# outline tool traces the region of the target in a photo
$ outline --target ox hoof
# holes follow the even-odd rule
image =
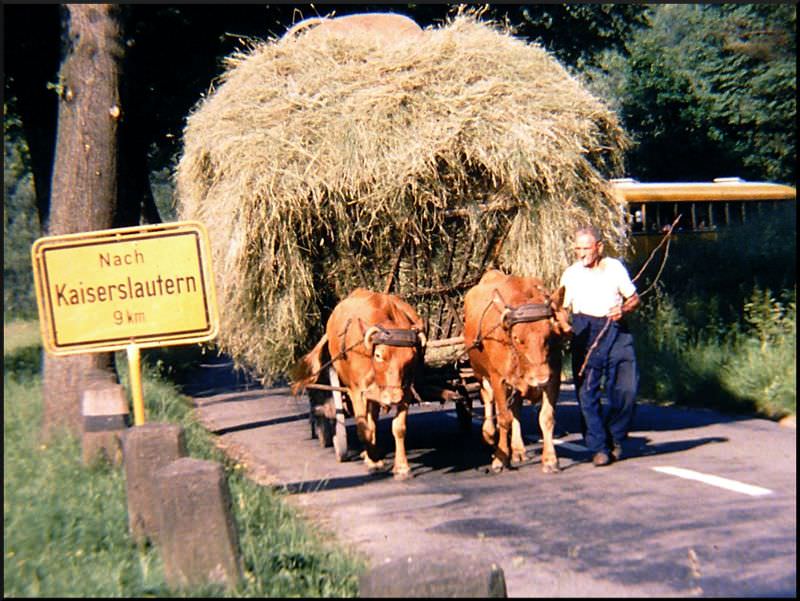
[[[529,457],[528,457],[526,453],[522,452],[523,453],[515,453],[512,457],[512,465],[517,466],[523,465],[531,461]]]
[[[411,472],[410,468],[406,467],[407,468],[393,470],[393,476],[395,480],[406,480],[411,478]]]
[[[384,472],[386,469],[384,462],[381,460],[376,462],[370,462],[366,464],[367,469],[369,474],[374,474]]]
[[[385,471],[385,464],[383,458],[376,461],[372,461],[369,457],[366,451],[361,452],[361,456],[368,471],[368,473],[376,473],[380,472]]]
[[[548,474],[554,474],[560,472],[560,468],[557,462],[553,464],[543,464],[542,469],[543,473]]]
[[[494,459],[491,464],[490,469],[492,473],[497,474],[501,473],[505,467],[504,463],[498,459]]]

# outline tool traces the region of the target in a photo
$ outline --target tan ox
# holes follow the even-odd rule
[[[316,381],[327,353],[342,385],[347,388],[357,426],[358,437],[366,446],[365,463],[370,471],[384,467],[376,446],[376,427],[380,408],[387,410],[396,406],[396,415],[391,423],[395,442],[395,459],[393,469],[395,478],[406,478],[410,473],[405,447],[406,422],[410,390],[416,370],[423,360],[426,341],[422,320],[410,305],[396,296],[374,292],[360,288],[355,290],[335,307],[326,325],[326,333],[313,349],[299,361],[294,374],[293,392],[297,394],[308,384]]]
[[[563,305],[564,291],[562,286],[551,299],[541,279],[508,275],[496,270],[490,270],[484,274],[479,283],[468,291],[464,300],[465,325],[464,340],[471,365],[481,384],[480,392],[485,412],[482,430],[485,442],[495,447],[491,470],[500,471],[512,462],[523,462],[527,460],[519,419],[522,397],[534,402],[542,401],[538,422],[543,435],[542,468],[545,473],[559,472],[558,461],[553,443],[554,413],[560,386],[561,358],[561,336],[571,331]],[[492,419],[493,408],[497,416],[497,432]],[[511,453],[507,442],[511,432]]]

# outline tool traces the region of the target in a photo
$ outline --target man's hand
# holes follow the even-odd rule
[[[639,295],[634,292],[620,304],[613,308],[608,313],[607,317],[612,321],[619,321],[625,313],[629,313],[639,306],[641,302],[639,299]]]
[[[620,304],[613,307],[607,316],[612,321],[619,321],[625,313],[629,313],[639,306],[640,302],[638,294],[634,293]]]

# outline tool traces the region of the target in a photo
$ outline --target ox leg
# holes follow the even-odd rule
[[[499,378],[492,381],[492,386],[494,394],[497,413],[498,433],[498,439],[493,458],[491,467],[493,472],[498,472],[510,465],[509,437],[512,426],[512,413],[508,407],[505,386]]]
[[[485,442],[490,446],[494,446],[496,441],[495,437],[496,433],[493,414],[494,404],[494,397],[491,385],[488,379],[483,378],[481,383],[480,394],[484,409],[484,419],[482,427],[482,435]]]
[[[511,411],[512,415],[511,438],[512,463],[520,464],[525,463],[528,459],[522,435],[520,418],[520,414],[522,403],[522,398],[515,402]]]
[[[367,412],[366,419],[367,423],[365,444],[366,444],[365,464],[370,472],[384,469],[384,460],[379,458],[376,441],[377,433],[377,425],[380,408],[378,404],[368,400],[367,405]]]
[[[392,421],[392,431],[395,441],[395,457],[393,471],[395,479],[407,479],[410,475],[410,469],[407,458],[405,444],[406,428],[408,405],[404,402],[397,405],[397,411],[396,415]]]
[[[542,462],[542,469],[544,473],[556,473],[560,471],[558,459],[553,440],[555,417],[555,406],[557,402],[559,390],[559,383],[555,385],[549,384],[542,397],[541,408],[539,414],[539,424],[543,437]]]
[[[365,446],[365,451],[361,453],[368,471],[375,471],[383,468],[383,461],[379,459],[376,444],[376,430],[377,416],[379,409],[377,404],[367,401],[360,390],[358,391],[352,391],[350,396],[353,402],[358,436]],[[357,397],[358,402],[354,401]],[[361,396],[353,396],[357,394]]]

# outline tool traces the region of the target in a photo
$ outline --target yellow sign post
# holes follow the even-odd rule
[[[126,350],[129,362],[134,411],[134,424],[144,424],[139,349],[143,348],[203,342],[212,339],[217,335],[219,324],[207,233],[200,222],[176,222],[164,224],[105,230],[39,238],[32,246],[32,259],[42,337],[46,350],[55,355]]]

